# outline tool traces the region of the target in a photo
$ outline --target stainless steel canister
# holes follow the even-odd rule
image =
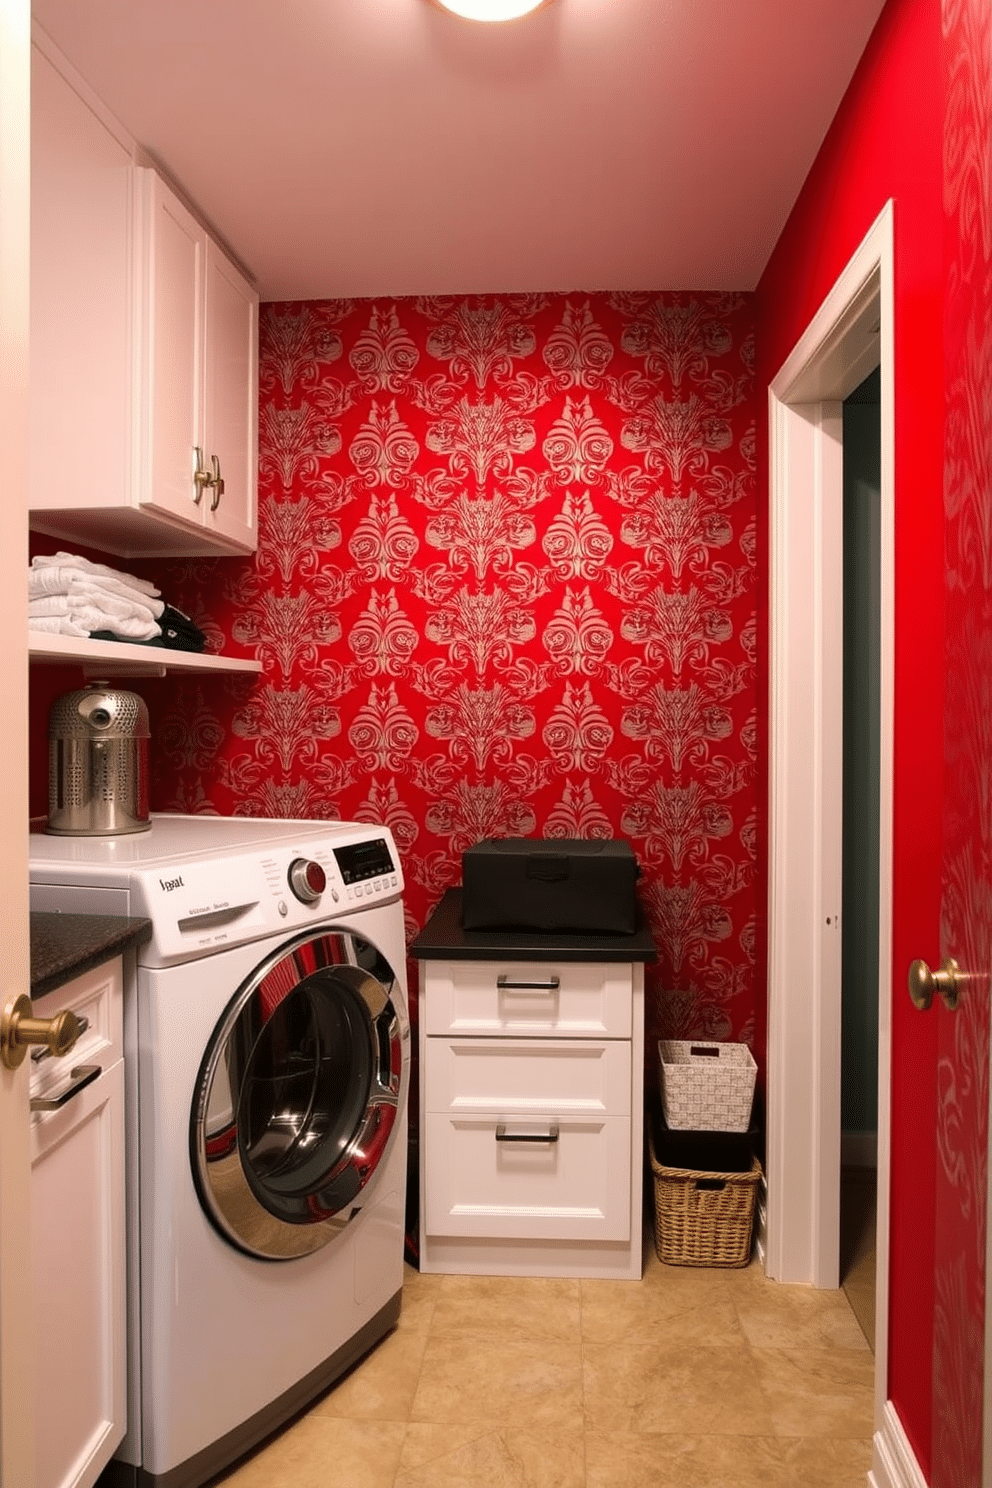
[[[147,708],[141,696],[95,681],[86,688],[63,695],[53,704],[49,719],[49,812],[46,830],[51,834],[93,836],[114,835],[144,831],[150,827],[148,804],[148,743],[150,734]]]

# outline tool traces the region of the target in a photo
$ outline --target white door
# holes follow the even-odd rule
[[[28,808],[26,733],[15,725],[27,716],[26,563],[28,408],[29,158],[30,0],[0,0],[0,533],[0,634],[4,639],[2,673],[6,717],[11,720],[0,778],[0,819],[5,826],[0,854],[0,899],[4,937],[0,1004],[29,987],[27,832]],[[27,1073],[23,1066],[16,1074],[0,1069],[0,1483],[10,1488],[34,1482],[29,1318],[29,1145]]]

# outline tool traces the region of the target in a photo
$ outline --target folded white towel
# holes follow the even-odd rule
[[[93,605],[112,613],[144,620],[157,619],[164,611],[163,601],[129,589],[127,585],[117,584],[110,588],[112,581],[98,578],[94,580],[70,571],[52,569],[29,575],[29,603],[51,598],[65,598]],[[56,575],[69,573],[65,582],[58,581]]]
[[[161,628],[148,611],[142,615],[138,613],[142,607],[116,602],[113,609],[82,596],[52,595],[28,601],[29,618],[66,618],[82,629],[82,633],[87,635],[99,630],[107,630],[126,639],[146,640],[161,635]]]
[[[83,629],[72,620],[67,617],[50,617],[29,615],[28,626],[29,630],[88,638],[89,632]]]
[[[162,600],[132,586],[121,579],[101,576],[92,576],[79,569],[52,566],[29,570],[28,579],[29,598],[63,594],[79,594],[98,600],[111,597],[141,607],[142,612],[158,618],[165,608]]]
[[[129,574],[120,572],[103,564],[94,563],[81,556],[62,551],[52,555],[34,557],[31,561],[31,569],[58,568],[70,568],[79,570],[87,574],[116,579],[146,595],[158,597],[160,592],[152,583]]]
[[[29,600],[29,611],[38,614],[66,614],[94,610],[117,620],[135,620],[146,625],[155,622],[155,617],[148,608],[114,596],[95,594],[79,594],[75,592],[67,595],[51,595]]]

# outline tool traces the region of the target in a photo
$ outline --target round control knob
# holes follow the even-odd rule
[[[326,874],[320,864],[313,860],[298,858],[291,863],[288,873],[289,887],[296,898],[305,904],[314,904],[319,900],[326,886]]]

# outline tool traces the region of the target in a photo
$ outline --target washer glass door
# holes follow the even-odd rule
[[[280,1260],[307,1254],[330,1242],[361,1208],[375,1174],[391,1147],[405,1095],[404,1012],[397,1004],[395,974],[371,943],[347,932],[307,933],[279,948],[242,983],[213,1034],[201,1064],[193,1100],[190,1135],[192,1169],[200,1202],[225,1239],[254,1256]]]

